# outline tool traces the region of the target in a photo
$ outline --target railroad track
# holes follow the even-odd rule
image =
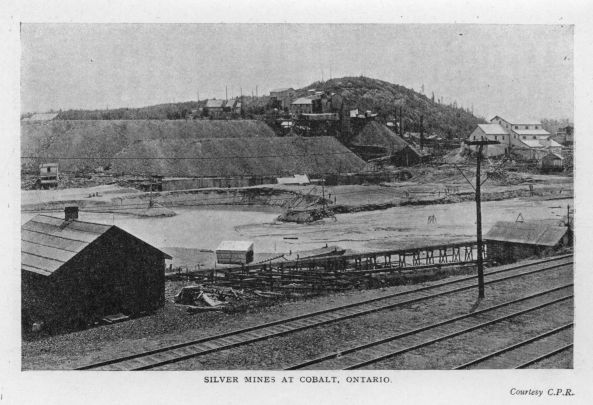
[[[482,368],[526,368],[572,348],[573,344],[565,344],[565,340],[572,340],[572,330],[575,325],[571,322],[522,341],[498,350],[453,368],[457,370],[461,369]]]
[[[467,276],[455,280],[443,282],[410,290],[301,315],[194,340],[95,363],[76,368],[78,370],[145,370],[231,348],[347,319],[459,292],[474,289],[477,276]],[[532,274],[553,270],[572,265],[572,255],[564,255],[528,263],[499,268],[485,272],[486,284],[498,283]]]
[[[285,370],[310,369],[340,369],[347,370],[358,369],[376,363],[391,359],[464,334],[488,327],[492,325],[547,308],[559,305],[573,299],[572,291],[573,283],[535,293],[525,297],[499,304],[470,313],[454,317],[414,329],[403,331],[382,339],[324,355],[285,368]],[[506,351],[499,351],[458,367],[466,368],[521,347],[525,347],[530,344],[565,330],[569,326],[563,326],[533,339],[529,339],[526,343],[509,347]]]

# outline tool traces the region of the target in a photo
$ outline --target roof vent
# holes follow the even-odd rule
[[[65,215],[65,221],[70,221],[78,219],[78,206],[66,206],[64,211]]]

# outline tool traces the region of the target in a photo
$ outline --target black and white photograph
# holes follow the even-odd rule
[[[188,375],[204,388],[231,389],[239,385],[313,387],[394,387],[400,374],[423,371],[449,371],[441,376],[473,378],[495,369],[515,373],[577,373],[581,361],[574,310],[586,313],[590,308],[576,305],[578,273],[588,269],[576,246],[588,238],[579,233],[591,213],[577,201],[575,178],[587,178],[581,140],[588,130],[575,116],[575,32],[580,27],[559,17],[555,23],[424,22],[398,22],[394,22],[220,21],[31,20],[18,23],[18,121],[15,134],[14,223],[20,217],[20,265],[14,308],[19,331],[17,372],[24,377],[68,370],[70,376],[98,375],[124,385],[129,371],[151,371],[148,376]],[[538,384],[533,381],[500,387],[502,399],[582,400],[587,397],[570,385]]]

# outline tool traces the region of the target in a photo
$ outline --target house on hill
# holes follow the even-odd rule
[[[295,100],[291,103],[291,113],[296,115],[305,114],[313,114],[313,99],[308,97],[302,97]]]
[[[496,260],[500,262],[509,262],[518,260],[529,257],[546,254],[562,247],[570,245],[571,240],[570,229],[566,226],[562,226],[552,225],[541,222],[509,222],[499,221],[492,227],[484,237],[487,246],[489,259]]]
[[[40,214],[21,226],[22,323],[27,329],[34,323],[42,323],[57,328],[86,325],[105,316],[118,313],[137,314],[154,310],[164,305],[165,281],[165,259],[172,259],[168,255],[116,226],[93,223],[78,220],[78,207],[66,207],[64,219]]]
[[[295,90],[292,88],[277,88],[279,89],[274,89],[270,91],[270,97],[274,108],[283,109],[290,108],[292,101],[295,95]]]
[[[218,119],[222,118],[225,111],[224,110],[226,106],[226,101],[221,99],[208,99],[203,109],[207,112],[208,116],[214,119]]]

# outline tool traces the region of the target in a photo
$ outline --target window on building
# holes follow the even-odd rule
[[[529,125],[528,127],[526,124],[525,129],[529,129]]]
[[[535,126],[535,129],[539,129],[539,127],[537,126]]]
[[[536,136],[533,136],[534,141],[536,138]]]
[[[524,136],[521,138],[525,140],[527,138]]]
[[[497,136],[495,136],[494,139],[497,140]]]
[[[516,124],[515,129],[518,129],[518,126]]]

